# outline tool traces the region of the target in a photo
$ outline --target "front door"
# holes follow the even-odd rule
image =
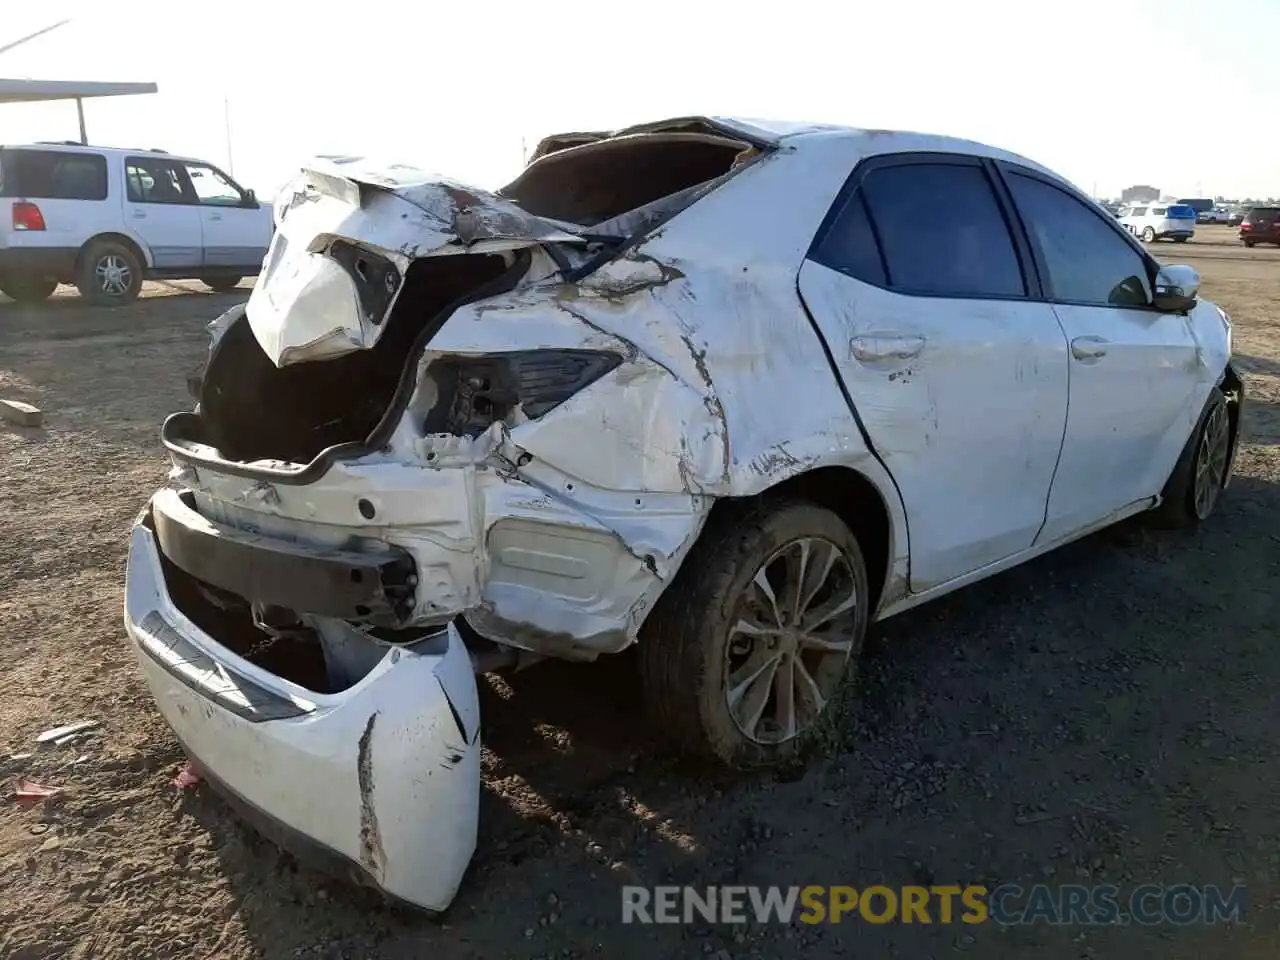
[[[242,269],[247,273],[256,273],[261,266],[271,239],[272,227],[269,212],[254,201],[232,180],[209,164],[186,162],[184,168],[200,208],[204,251],[203,262],[206,267]]]
[[[1041,542],[1048,543],[1100,522],[1117,511],[1160,492],[1196,420],[1213,379],[1203,364],[1187,317],[1152,309],[1152,266],[1142,252],[1118,231],[1111,221],[1086,202],[1034,172],[1006,165],[1003,173],[1022,220],[1044,266],[1046,295],[1052,301],[1070,346],[1070,404],[1065,438]]]
[[[124,214],[126,221],[151,250],[155,268],[160,271],[195,270],[202,262],[202,230],[200,213],[185,185],[185,175],[177,164],[160,156],[129,156],[125,160],[126,183]]]
[[[862,162],[799,272],[800,292],[829,347],[870,442],[898,486],[907,512],[912,589],[920,592],[1030,548],[1042,524],[1067,417],[1067,344],[1051,306],[1036,299],[1027,246],[1011,234],[987,167],[976,158],[914,154]]]

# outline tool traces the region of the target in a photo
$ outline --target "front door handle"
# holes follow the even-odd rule
[[[925,338],[918,335],[871,334],[851,339],[851,352],[858,361],[867,362],[913,359],[921,353],[925,345]]]
[[[147,216],[146,211],[136,210],[132,213],[132,217],[136,219],[145,219]]]
[[[220,221],[223,219],[221,214],[211,214],[208,218],[212,221]]]
[[[1080,361],[1087,362],[1097,361],[1106,355],[1109,341],[1104,338],[1096,336],[1082,336],[1071,340],[1071,351],[1074,358]]]

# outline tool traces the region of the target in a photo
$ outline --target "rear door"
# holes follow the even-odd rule
[[[202,244],[200,211],[181,165],[162,156],[126,156],[124,212],[126,223],[146,242],[152,253],[155,268],[160,271],[194,271],[202,264]]]
[[[1189,410],[1202,401],[1197,347],[1186,316],[1155,311],[1151,306],[1154,263],[1107,218],[1059,184],[1032,171],[1004,164],[1000,165],[1039,262],[1045,292],[1068,339],[1070,351],[1070,400],[1065,436],[1040,542],[1050,542],[1078,531],[1160,491],[1184,443]]]
[[[906,153],[860,163],[823,225],[798,276],[801,295],[827,343],[869,442],[898,485],[908,515],[912,590],[922,591],[1030,548],[1041,526],[1067,415],[1067,346],[1051,306],[1040,301],[1024,239],[1011,231],[988,165],[974,157]]]
[[[271,239],[272,226],[269,211],[250,199],[245,191],[229,177],[210,164],[184,161],[184,168],[199,206],[202,230],[203,262],[206,267],[241,269],[247,274],[258,273]]]

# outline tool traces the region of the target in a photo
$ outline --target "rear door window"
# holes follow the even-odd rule
[[[1134,207],[1127,215],[1136,217],[1145,216],[1148,208],[1144,206]]]
[[[196,203],[196,197],[188,195],[185,175],[174,162],[155,158],[131,157],[126,160],[126,192],[128,201],[136,203]]]
[[[7,197],[101,201],[107,199],[108,189],[106,160],[102,155],[69,151],[10,149],[3,151],[3,161],[0,165],[0,194]]]
[[[940,162],[893,164],[874,169],[865,176],[860,188],[873,229],[878,237],[889,287],[900,292],[940,296],[985,297],[1025,297],[1026,286],[1009,229],[985,170],[978,163]]]

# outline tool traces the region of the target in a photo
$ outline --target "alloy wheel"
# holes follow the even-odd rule
[[[95,267],[95,272],[99,287],[104,294],[114,297],[126,296],[131,286],[132,280],[132,272],[129,264],[124,258],[117,254],[106,254],[99,259]]]
[[[854,644],[857,584],[851,561],[839,546],[825,539],[810,537],[791,541],[774,552],[758,569],[741,596],[727,639],[723,688],[730,714],[742,735],[759,744],[780,744],[791,740],[813,725],[832,699],[845,674]]]
[[[1211,412],[1202,431],[1196,457],[1193,482],[1193,503],[1197,519],[1204,520],[1212,513],[1225,483],[1230,444],[1229,423],[1225,404],[1219,403]]]

